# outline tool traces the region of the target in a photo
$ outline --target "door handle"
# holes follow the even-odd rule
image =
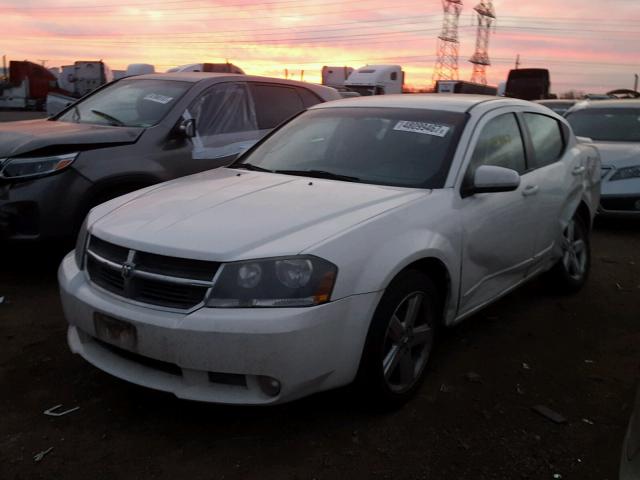
[[[575,177],[576,176],[583,174],[586,170],[586,167],[582,166],[578,166],[573,169],[572,173]]]
[[[539,190],[539,186],[535,185],[529,185],[522,191],[522,195],[526,197],[527,196],[531,196],[537,194]]]

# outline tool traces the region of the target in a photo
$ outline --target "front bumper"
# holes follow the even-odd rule
[[[4,180],[0,185],[0,240],[17,241],[35,241],[44,239],[67,238],[78,225],[78,214],[83,207],[81,203],[92,184],[73,169],[69,168],[60,173],[27,181],[9,183]]]
[[[178,398],[219,403],[254,405],[282,403],[316,392],[348,384],[355,378],[369,323],[382,292],[353,296],[313,308],[233,309],[202,308],[192,313],[179,313],[131,304],[91,285],[83,272],[78,269],[72,253],[63,260],[58,273],[63,309],[69,324],[68,339],[71,350],[106,372],[133,383],[175,394]],[[109,344],[97,339],[94,317],[97,312],[132,324],[138,333],[135,347]],[[280,384],[279,394],[267,394],[260,386],[261,377],[276,379]]]
[[[614,173],[606,173],[601,186],[601,199],[599,209],[599,214],[607,216],[640,216],[640,178],[612,181],[608,180]]]

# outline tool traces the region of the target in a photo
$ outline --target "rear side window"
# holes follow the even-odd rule
[[[554,163],[560,159],[564,150],[564,142],[561,127],[558,121],[552,118],[541,114],[525,113],[524,118],[533,146],[535,155],[536,167],[542,167]]]
[[[304,106],[300,97],[294,88],[286,86],[254,84],[251,86],[253,94],[259,129],[272,129],[285,120],[304,110]]]
[[[296,88],[296,89],[302,100],[304,107],[308,108],[319,103],[323,103],[323,100],[315,94],[305,88]]]
[[[499,116],[489,121],[482,131],[480,136],[472,158],[470,172],[474,172],[476,168],[482,165],[497,166],[513,169],[522,175],[526,170],[526,159],[523,141],[520,129],[517,121],[515,115],[510,113]]]

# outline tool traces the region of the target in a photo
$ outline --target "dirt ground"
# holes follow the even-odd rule
[[[56,268],[62,253],[54,248],[4,248],[0,252],[0,329],[0,479],[102,479],[125,478],[162,479],[464,479],[616,479],[622,441],[638,377],[640,334],[640,222],[600,222],[593,235],[593,273],[584,291],[570,298],[550,295],[541,278],[523,287],[467,321],[442,335],[419,394],[399,412],[375,415],[353,400],[348,389],[325,393],[275,408],[233,408],[182,401],[168,395],[127,384],[100,371],[70,353],[66,345],[65,326],[56,285]],[[542,404],[567,417],[567,424],[555,424],[530,408]],[[58,419],[43,415],[43,411],[58,404],[80,409]],[[53,448],[39,463],[33,460],[37,453]]]

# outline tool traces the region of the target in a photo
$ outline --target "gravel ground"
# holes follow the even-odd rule
[[[571,298],[550,295],[542,279],[536,280],[442,335],[427,372],[427,379],[415,399],[396,412],[383,415],[371,413],[345,390],[323,393],[291,404],[272,408],[233,408],[182,401],[168,395],[127,384],[96,369],[68,351],[55,274],[62,252],[53,248],[3,248],[0,255],[0,295],[6,298],[0,306],[0,479],[110,479],[114,478],[195,479],[367,479],[554,479],[615,479],[622,441],[638,376],[640,333],[640,222],[600,222],[593,236],[593,269],[586,289]],[[566,424],[556,424],[530,409],[543,404],[566,417]],[[43,411],[57,404],[80,409],[60,418],[44,416]],[[52,448],[38,463],[34,455]]]

